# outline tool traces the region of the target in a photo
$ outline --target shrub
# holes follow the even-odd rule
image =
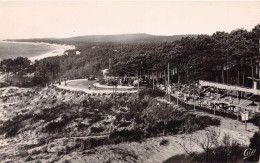
[[[163,139],[160,143],[161,146],[164,146],[169,144],[169,141],[165,139]]]
[[[100,116],[102,115],[97,114],[93,114],[90,121],[88,122],[91,124],[98,122],[105,119],[103,118],[105,117]]]
[[[130,125],[132,123],[130,122],[123,122],[121,123],[120,123],[119,127],[126,127]]]
[[[16,136],[19,130],[20,129],[24,127],[25,126],[23,122],[24,121],[29,119],[34,116],[31,114],[20,114],[22,115],[18,115],[11,120],[5,121],[3,124],[0,128],[0,134],[6,134],[5,137],[12,137]]]
[[[5,82],[0,82],[0,88],[9,86],[9,84]]]
[[[104,131],[104,128],[100,127],[91,127],[91,132],[95,133],[99,133]]]
[[[140,98],[144,98],[144,96],[150,96],[154,98],[157,97],[163,97],[165,94],[165,92],[159,89],[146,88],[146,89],[141,90],[139,94]]]
[[[101,80],[103,81],[100,81],[101,86],[102,85],[106,85],[107,84],[105,80]]]
[[[79,123],[77,127],[79,128],[77,129],[83,130],[87,129],[90,125],[82,124],[84,123]]]
[[[36,76],[34,77],[33,78],[31,82],[30,81],[30,86],[33,86],[40,85],[44,86],[45,82],[46,84],[47,79],[42,77]]]
[[[260,114],[258,113],[256,113],[253,118],[254,119],[250,119],[249,122],[251,122],[257,126],[259,126],[260,127],[259,121],[260,123]]]
[[[116,131],[112,132],[109,136],[109,139],[111,139],[115,142],[119,143],[125,141],[138,141],[142,140],[144,133],[140,130],[142,129],[138,129],[128,130],[125,129],[121,131]]]
[[[220,120],[215,118],[213,118],[206,116],[200,116],[199,119],[201,126],[201,128],[203,128],[213,125],[213,126],[217,126],[220,125]]]
[[[24,126],[19,123],[16,123],[7,128],[6,129],[4,132],[6,132],[6,133],[5,137],[8,138],[8,137],[12,137],[16,136],[19,130],[19,129],[23,127]]]
[[[92,138],[85,140],[80,140],[81,150],[91,149],[92,148],[106,144],[108,144],[108,140],[107,137],[102,137],[100,138]]]
[[[59,132],[68,124],[71,119],[66,116],[63,116],[61,121],[55,122],[56,121],[48,123],[45,127],[45,132]]]
[[[259,137],[259,133],[255,132],[253,136],[250,140],[250,143],[249,148],[254,149],[256,150],[254,154],[255,155],[253,155],[246,160],[252,162],[257,162],[259,159],[259,149],[260,151],[259,147],[260,149]]]

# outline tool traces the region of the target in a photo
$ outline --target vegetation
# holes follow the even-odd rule
[[[82,92],[75,92],[62,90],[53,86],[45,89],[27,89],[32,91],[27,91],[22,94],[28,94],[25,99],[20,99],[16,107],[22,107],[26,110],[22,112],[16,112],[11,119],[7,121],[3,121],[0,127],[0,136],[4,136],[7,138],[15,138],[25,137],[33,140],[37,139],[36,144],[31,144],[19,149],[19,155],[14,157],[24,158],[26,160],[38,160],[44,155],[52,155],[57,152],[57,159],[76,151],[81,153],[85,156],[88,154],[94,153],[100,148],[95,147],[104,145],[135,141],[140,142],[147,138],[190,133],[208,128],[210,126],[219,126],[220,120],[213,117],[196,115],[186,109],[176,108],[161,101],[167,97],[159,90],[145,89],[139,92],[144,95],[137,100],[136,94],[118,94],[114,96],[114,100],[111,100],[111,95],[89,95]],[[213,146],[219,149],[215,150],[223,152],[214,154],[210,151],[208,157],[208,161],[215,158],[223,162],[225,156],[223,151],[227,150],[224,146]],[[232,152],[243,153],[240,147],[234,146],[232,149],[228,148],[231,152],[231,154],[227,156],[228,160],[236,162],[236,157]],[[167,146],[171,142],[164,138],[157,143],[163,148]],[[9,90],[7,96],[7,102],[9,102],[11,94],[16,94],[17,90]],[[200,159],[204,159],[207,153],[196,153]],[[251,140],[253,149],[256,145],[257,137]],[[12,111],[17,111],[15,107],[9,106]],[[133,159],[138,161],[138,156],[135,154]],[[124,155],[129,154],[127,150]],[[25,104],[24,101],[31,101]],[[115,146],[108,146],[110,151],[110,148]],[[21,93],[16,96],[20,97]]]
[[[217,162],[215,163],[222,162],[220,163],[229,162],[257,162],[259,159],[259,134],[255,133],[253,137],[250,139],[250,143],[249,147],[245,146],[242,146],[235,141],[232,137],[231,135],[225,134],[222,139],[219,139],[219,132],[217,131],[213,128],[209,129],[206,134],[207,139],[202,141],[201,139],[197,138],[191,138],[185,142],[181,144],[180,144],[186,153],[181,155],[176,155],[166,160],[164,163],[195,162]],[[203,153],[197,153],[192,150],[193,147],[192,142],[198,145],[199,147],[203,149]],[[250,149],[255,150],[253,149],[257,150],[254,152],[246,158],[244,159],[245,155],[245,151],[246,149]]]
[[[259,132],[257,133],[256,131],[253,136],[250,140],[250,143],[249,148],[256,151],[253,153],[252,152],[252,156],[246,159],[249,161],[252,162],[257,162],[259,159],[260,150],[259,146],[260,147]]]
[[[229,33],[217,32],[212,35],[199,35],[195,37],[186,37],[166,42],[126,42],[122,43],[114,42],[84,42],[69,40],[54,40],[53,43],[73,43],[78,47],[74,50],[68,50],[66,55],[46,58],[33,63],[27,58],[5,59],[0,62],[0,72],[5,74],[7,85],[29,86],[42,85],[65,78],[84,78],[89,75],[101,75],[101,70],[109,67],[109,59],[112,59],[110,75],[121,76],[138,74],[144,78],[154,78],[155,82],[164,84],[167,79],[167,66],[170,65],[170,78],[171,82],[179,81],[185,83],[193,82],[200,79],[244,86],[252,86],[252,82],[248,77],[259,78],[259,51],[260,25],[256,25],[250,32],[240,28]],[[46,142],[61,136],[78,137],[87,136],[92,138],[83,141],[82,150],[106,144],[114,144],[129,141],[139,141],[146,138],[167,135],[190,133],[211,126],[216,126],[220,124],[220,120],[205,116],[195,115],[186,110],[178,109],[157,100],[156,97],[164,98],[165,93],[156,89],[145,89],[141,91],[139,101],[134,94],[117,94],[111,101],[111,96],[105,94],[97,96],[85,96],[81,93],[75,93],[71,99],[80,101],[75,102],[62,100],[58,99],[57,96],[66,94],[66,99],[69,93],[55,88],[50,88],[60,93],[54,94],[48,92],[40,98],[34,106],[41,109],[32,109],[19,114],[7,121],[3,121],[0,127],[0,135],[5,135],[6,138],[14,137],[27,131],[37,129],[37,136],[49,136],[44,138]],[[189,156],[186,160],[194,160],[198,162],[211,162],[215,161],[222,162],[235,162],[239,160],[237,156],[241,156],[242,149],[230,135],[225,135],[221,141],[216,141],[219,134],[215,131],[209,131],[205,135],[207,139],[192,139],[186,143],[191,141],[203,149],[204,153],[195,153],[185,144],[180,144]],[[256,133],[251,140],[250,149],[258,146],[259,137]],[[236,115],[217,113],[216,114],[236,119]],[[257,114],[252,121],[255,124],[259,124],[259,115]],[[23,108],[28,107],[31,103],[23,102]],[[163,140],[160,145],[168,145],[167,140]],[[3,97],[3,102],[7,102],[9,97]],[[76,55],[76,51],[81,51],[80,55]],[[104,136],[99,139],[94,136]],[[185,107],[192,108],[192,106],[185,105]]]
[[[15,85],[22,85],[27,82],[27,74],[33,73],[35,71],[35,67],[34,66],[28,58],[18,57],[15,59],[5,59],[0,62],[0,72],[6,75],[6,81]],[[6,85],[8,85],[7,83]],[[10,77],[11,76],[13,77]]]
[[[138,73],[143,77],[150,78],[154,77],[156,82],[165,83],[167,76],[167,64],[170,64],[171,75],[170,78],[171,82],[175,82],[179,80],[184,83],[191,82],[201,79],[245,86],[252,86],[252,81],[247,77],[258,77],[259,73],[259,51],[260,25],[256,25],[250,32],[243,29],[238,29],[228,33],[218,31],[212,35],[199,35],[195,37],[188,36],[169,42],[125,42],[121,43],[113,42],[101,42],[67,41],[67,43],[72,43],[76,45],[76,49],[67,51],[68,55],[52,57],[40,60],[35,63],[32,69],[36,78],[35,83],[41,84],[65,78],[83,78],[92,74],[101,75],[101,69],[109,68],[109,58],[111,58],[111,74],[120,76],[131,75],[136,75]],[[6,65],[7,67],[0,66],[1,72],[13,73],[19,76],[18,71],[23,67],[14,68],[8,64],[11,60],[2,60],[1,65]],[[66,40],[55,40],[56,43],[66,43]],[[81,55],[76,55],[76,51],[80,51]]]
[[[173,163],[178,161],[183,162],[227,162],[244,162],[243,157],[243,153],[246,148],[247,147],[242,146],[236,142],[236,140],[230,135],[226,134],[225,133],[223,137],[220,137],[220,131],[217,130],[213,127],[206,130],[205,137],[204,139],[197,137],[191,136],[181,143],[179,143],[180,147],[184,150],[186,154],[174,156],[165,161],[165,163]],[[195,145],[202,149],[204,151],[201,153],[194,152]]]
[[[165,94],[165,92],[161,90],[157,89],[146,88],[146,89],[141,90],[139,94],[140,98],[144,98],[144,96],[159,97],[163,97]]]
[[[49,134],[49,137],[60,135],[66,136],[67,134],[71,136],[88,136],[93,135],[97,136],[108,135],[109,141],[111,143],[118,143],[126,141],[139,141],[145,138],[173,134],[190,133],[212,125],[220,125],[220,120],[204,116],[199,116],[191,114],[184,110],[180,110],[161,102],[159,102],[153,98],[158,97],[163,98],[162,92],[157,91],[149,96],[147,95],[139,100],[136,100],[136,94],[118,94],[111,102],[110,97],[102,96],[92,96],[94,97],[85,96],[84,93],[76,93],[70,98],[74,99],[78,98],[82,99],[81,101],[76,103],[67,102],[60,103],[59,99],[53,98],[57,95],[50,93],[56,90],[59,95],[62,91],[55,88],[43,91],[43,94],[49,94],[44,98],[40,98],[37,102],[41,110],[24,112],[3,123],[0,127],[0,134],[6,137],[13,137],[28,130],[32,130],[34,125],[38,125],[43,126],[38,130],[42,133]],[[143,92],[144,96],[146,91],[150,92],[150,90],[144,90]],[[51,105],[48,107],[47,100]],[[108,139],[103,140],[108,142]]]

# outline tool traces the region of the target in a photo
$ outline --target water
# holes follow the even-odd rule
[[[21,43],[5,42],[1,41],[0,44],[0,59],[12,58],[12,59],[20,56],[23,57],[29,57],[27,58],[38,56],[52,51],[56,48],[52,46],[47,44],[43,44],[37,43],[38,44],[32,43]]]

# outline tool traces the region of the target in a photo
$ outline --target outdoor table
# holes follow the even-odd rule
[[[204,100],[202,104],[204,108],[208,105],[208,102],[205,100],[205,102]]]
[[[229,105],[228,108],[228,110],[234,112],[234,109],[237,107],[234,105]]]
[[[239,112],[239,110],[240,110],[238,106],[237,105],[234,109],[234,112]]]
[[[191,96],[187,96],[187,101],[188,101],[193,98]]]
[[[215,110],[216,108],[216,104],[212,102],[210,104],[210,109]]]
[[[220,103],[220,110],[222,111],[226,111],[227,109],[227,104],[225,103]]]
[[[215,102],[215,106],[217,110],[218,108],[218,111],[220,106],[219,102]]]
[[[202,104],[200,100],[198,100],[198,105],[201,106]]]
[[[225,107],[223,106],[227,104],[224,103],[219,103],[219,105],[221,108]]]

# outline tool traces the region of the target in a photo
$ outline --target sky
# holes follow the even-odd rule
[[[260,1],[251,1],[247,2],[243,1],[236,2],[232,1],[227,2],[223,1],[214,2],[210,1],[203,1],[199,2],[189,1],[136,1],[125,2],[113,1],[88,1],[70,2],[66,1],[46,2],[28,2],[0,1],[0,39],[36,38],[54,37],[59,38],[87,35],[92,35],[138,33],[144,33],[156,35],[202,34],[212,34],[217,31],[224,31],[229,32],[235,29],[242,28],[250,31],[256,25],[260,23]]]

